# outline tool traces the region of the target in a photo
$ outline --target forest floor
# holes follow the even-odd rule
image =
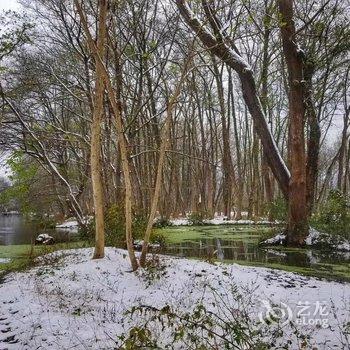
[[[223,325],[220,334],[225,334],[225,323],[219,323],[226,318],[231,322],[236,318],[245,327],[238,329],[232,323],[228,332],[239,336],[240,348],[244,342],[267,342],[269,349],[288,344],[289,348],[349,349],[350,284],[327,281],[269,269],[236,265],[214,264],[192,260],[153,255],[150,267],[132,273],[126,251],[113,248],[106,248],[106,258],[99,260],[91,260],[92,249],[86,248],[55,252],[39,258],[38,264],[27,271],[12,273],[6,276],[4,283],[0,285],[0,349],[114,349],[131,343],[124,341],[130,330],[134,330],[132,341],[150,344],[150,337],[161,349],[170,344],[174,348],[190,348],[187,342],[195,340],[194,334],[200,334],[200,339],[219,344],[224,339],[216,337],[207,339],[199,327],[202,323],[211,324],[200,312],[215,319],[215,331]],[[163,309],[160,315],[175,319],[173,325],[163,328],[166,322],[160,317],[152,318],[152,313],[133,310],[139,307]],[[173,329],[190,318],[197,327],[184,327],[180,333]],[[139,337],[135,340],[135,330],[148,332],[138,332]],[[192,332],[191,337],[186,337],[186,332]]]

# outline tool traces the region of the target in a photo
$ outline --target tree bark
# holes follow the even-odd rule
[[[91,152],[90,156],[91,166],[91,176],[92,184],[95,219],[95,246],[93,258],[104,258],[105,236],[104,213],[104,199],[103,186],[101,172],[101,123],[103,115],[104,91],[104,82],[102,76],[100,64],[96,64],[96,78],[92,121],[91,132]],[[103,61],[105,49],[106,29],[107,0],[99,0],[99,18],[97,44],[97,52]]]
[[[347,104],[347,91],[345,87],[344,96],[344,102],[345,112],[343,118],[343,126],[342,133],[341,144],[338,163],[338,167],[337,186],[338,190],[346,194],[346,190],[345,192],[344,189],[346,183],[346,179],[344,176],[344,167],[346,167],[344,161],[346,156],[346,152],[348,133],[349,124],[350,108]],[[346,75],[344,87],[348,86],[348,82],[349,74],[350,70],[348,68]]]
[[[304,91],[303,84],[303,64],[302,55],[295,41],[295,27],[293,17],[293,0],[279,0],[278,2],[281,19],[280,29],[282,38],[283,50],[287,66],[289,81],[289,119],[290,123],[289,138],[289,155],[291,174],[289,189],[288,216],[287,237],[287,244],[299,246],[304,244],[306,236],[308,232],[308,220],[306,200],[306,161],[304,131],[305,117]]]
[[[229,219],[231,218],[231,214],[233,189],[233,185],[234,169],[232,161],[230,144],[229,131],[229,121],[227,117],[228,113],[226,113],[222,77],[222,73],[220,74],[215,57],[212,57],[214,74],[217,87],[220,109],[221,122],[222,134],[222,150],[223,186],[223,193],[224,215]]]
[[[313,63],[309,62],[304,62],[304,70],[305,86],[304,97],[306,108],[306,118],[308,122],[309,130],[307,144],[306,183],[306,196],[308,216],[311,216],[314,204],[318,172],[319,155],[321,132],[319,122],[315,109],[313,101],[312,88],[312,79],[314,71]]]
[[[270,61],[269,45],[270,41],[271,27],[270,19],[272,14],[272,2],[269,3],[265,0],[265,11],[266,13],[264,17],[263,45],[263,56],[261,78],[261,101],[263,110],[266,116],[268,115],[268,106],[269,102],[268,95],[268,77]],[[273,200],[273,187],[269,169],[267,157],[262,150],[262,171],[265,193],[265,197],[269,208]],[[272,220],[271,211],[270,209],[268,214],[270,222]]]

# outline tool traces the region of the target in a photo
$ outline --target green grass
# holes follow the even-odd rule
[[[72,242],[60,243],[52,245],[47,246],[25,245],[18,245],[0,246],[0,258],[7,259],[11,259],[11,261],[6,263],[0,263],[0,275],[10,272],[23,270],[34,265],[34,261],[36,257],[53,252],[59,250],[81,248],[92,246],[88,242],[84,241],[74,241]]]

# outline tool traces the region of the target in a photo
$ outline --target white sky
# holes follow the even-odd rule
[[[8,178],[9,175],[11,175],[11,171],[10,170],[6,164],[7,155],[5,154],[0,154],[0,177],[3,177]]]
[[[11,173],[8,167],[2,164],[0,164],[0,178],[4,178],[8,179],[9,174]]]
[[[17,2],[17,0],[0,0],[0,10],[13,10],[18,9],[19,5]]]

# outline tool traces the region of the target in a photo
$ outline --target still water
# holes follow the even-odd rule
[[[333,274],[350,279],[350,252],[341,252],[305,249],[288,249],[280,247],[264,247],[258,244],[262,236],[272,230],[268,228],[247,226],[243,227],[222,225],[222,226],[172,227],[161,230],[167,242],[162,253],[183,257],[187,257],[198,258],[210,261],[217,260],[230,263],[239,262],[244,264],[253,265],[277,267],[289,266],[288,270],[297,271],[301,268],[310,270],[314,274],[323,274],[330,276]]]
[[[260,247],[256,242],[252,243],[248,242],[224,240],[220,238],[212,239],[201,239],[195,242],[169,243],[163,251],[169,254],[181,257],[190,257],[210,260],[248,262],[271,263],[286,264],[284,265],[307,267],[320,262],[329,263],[350,263],[350,254],[346,253],[311,250],[283,250],[265,247]]]
[[[0,214],[0,245],[6,245],[29,244],[34,242],[36,237],[41,233],[47,233],[54,237],[56,242],[64,242],[70,239],[70,237],[75,234],[66,230],[45,229],[39,228],[39,226],[33,222],[26,220],[20,215],[6,215]]]
[[[241,227],[220,225],[220,227],[216,226],[169,227],[160,230],[166,241],[166,245],[161,248],[160,253],[189,258],[198,258],[210,261],[217,260],[229,263],[239,262],[250,265],[266,266],[283,268],[283,266],[288,266],[290,271],[297,271],[301,268],[306,269],[314,275],[319,275],[331,278],[338,278],[350,281],[350,253],[300,249],[280,249],[276,247],[260,247],[259,240],[270,229],[262,227],[252,227],[247,226]],[[34,243],[36,236],[41,233],[47,233],[55,238],[56,242],[66,242],[77,239],[77,234],[70,230],[42,229],[36,224],[26,220],[20,215],[0,215],[0,245],[13,245]]]

